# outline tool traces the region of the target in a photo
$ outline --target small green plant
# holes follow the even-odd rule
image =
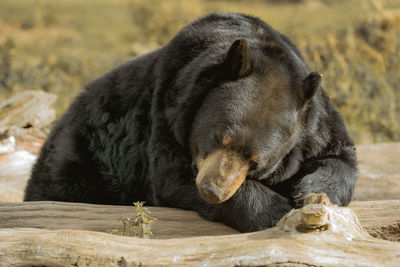
[[[150,212],[147,208],[143,207],[144,203],[139,201],[133,203],[136,208],[136,216],[133,218],[126,216],[122,216],[117,220],[123,223],[118,229],[114,229],[109,231],[109,233],[118,235],[127,236],[131,236],[141,238],[149,239],[153,235],[151,229],[152,226],[156,220],[156,218],[149,216]]]

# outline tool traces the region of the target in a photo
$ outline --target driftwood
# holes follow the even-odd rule
[[[115,229],[120,223],[116,220],[122,215],[132,216],[135,212],[135,208],[130,206],[95,205],[91,204],[60,202],[24,202],[20,203],[0,203],[0,228],[39,228],[52,230],[65,229],[105,232],[111,229]],[[154,234],[154,238],[161,239],[189,237],[208,235],[222,235],[239,233],[237,231],[224,225],[203,220],[196,212],[170,208],[158,207],[148,207],[152,217],[158,218],[152,229]],[[393,226],[400,223],[400,200],[385,201],[355,201],[351,203],[349,207],[355,212],[362,226],[368,231],[374,233],[376,229]],[[398,235],[400,238],[400,229]]]
[[[0,202],[5,201],[22,201],[25,186],[30,175],[31,168],[37,158],[36,154],[42,145],[43,141],[44,140],[30,135],[18,135],[17,137],[11,136],[0,141]]]
[[[121,214],[133,214],[134,207],[109,206],[69,203],[45,202],[17,203],[0,203],[0,266],[16,265],[73,266],[97,266],[101,265],[114,266],[159,265],[203,265],[207,266],[258,265],[272,264],[279,265],[325,265],[400,266],[400,243],[371,238],[362,228],[373,230],[391,225],[400,225],[400,200],[391,201],[354,202],[351,207],[360,218],[360,224],[351,209],[319,204],[308,205],[306,210],[292,210],[279,222],[278,226],[264,231],[244,234],[231,234],[236,231],[222,225],[201,220],[194,212],[155,207],[149,208],[153,216],[158,218],[154,228],[154,239],[147,240],[113,235],[93,231],[105,231],[119,224],[116,220]],[[312,232],[304,233],[297,230],[308,231]],[[158,238],[173,238],[167,240]]]
[[[400,164],[399,160],[400,150],[400,142],[396,143],[389,143],[358,145],[357,148],[357,152],[360,175],[355,191],[355,196],[356,200],[373,200],[396,199],[400,199]]]
[[[46,133],[41,132],[43,128],[49,125],[55,118],[55,111],[51,108],[57,97],[56,95],[40,91],[25,91],[0,103],[0,135],[12,135],[16,132],[25,132],[33,133],[42,137],[45,137]]]
[[[55,111],[51,108],[57,97],[53,94],[48,93],[41,91],[26,91],[0,103],[0,201],[21,201],[23,197],[23,192],[26,182],[29,177],[31,167],[34,162],[47,134],[47,127],[55,120]]]
[[[132,216],[136,213],[134,206],[122,206],[98,205],[78,203],[58,202],[23,202],[21,203],[0,203],[0,228],[40,228],[53,230],[60,229],[84,230],[102,232],[117,228],[120,223],[116,220],[122,215]],[[151,213],[151,216],[158,218],[152,229],[155,238],[160,239],[189,237],[207,235],[222,235],[239,233],[237,231],[224,225],[203,220],[196,212],[182,210],[178,209],[157,207],[147,207]]]

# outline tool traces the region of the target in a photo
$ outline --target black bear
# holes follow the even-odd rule
[[[25,194],[25,201],[47,200],[129,205],[138,200],[145,201],[150,205],[166,206],[194,210],[207,219],[222,222],[244,232],[264,229],[275,225],[280,218],[294,206],[301,206],[305,195],[312,192],[325,192],[334,204],[347,205],[351,200],[358,174],[354,144],[347,133],[342,119],[320,86],[321,76],[318,72],[310,72],[300,52],[287,38],[259,19],[241,14],[212,13],[197,20],[186,26],[166,45],[148,54],[132,59],[87,85],[52,130],[33,169]]]

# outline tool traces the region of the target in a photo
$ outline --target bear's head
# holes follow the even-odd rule
[[[301,141],[304,125],[304,118],[308,104],[320,87],[321,75],[316,72],[308,72],[302,60],[288,49],[281,49],[277,43],[256,46],[249,49],[247,40],[243,38],[235,40],[226,52],[218,70],[226,79],[208,94],[197,113],[190,137],[193,164],[198,170],[196,180],[196,184],[202,198],[209,203],[221,203],[229,199],[239,188],[246,179],[265,179],[276,170],[282,160],[297,143]]]

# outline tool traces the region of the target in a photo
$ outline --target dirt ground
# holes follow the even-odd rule
[[[380,227],[378,228],[368,229],[368,233],[372,236],[376,238],[385,240],[392,241],[400,242],[400,223],[396,224]]]

